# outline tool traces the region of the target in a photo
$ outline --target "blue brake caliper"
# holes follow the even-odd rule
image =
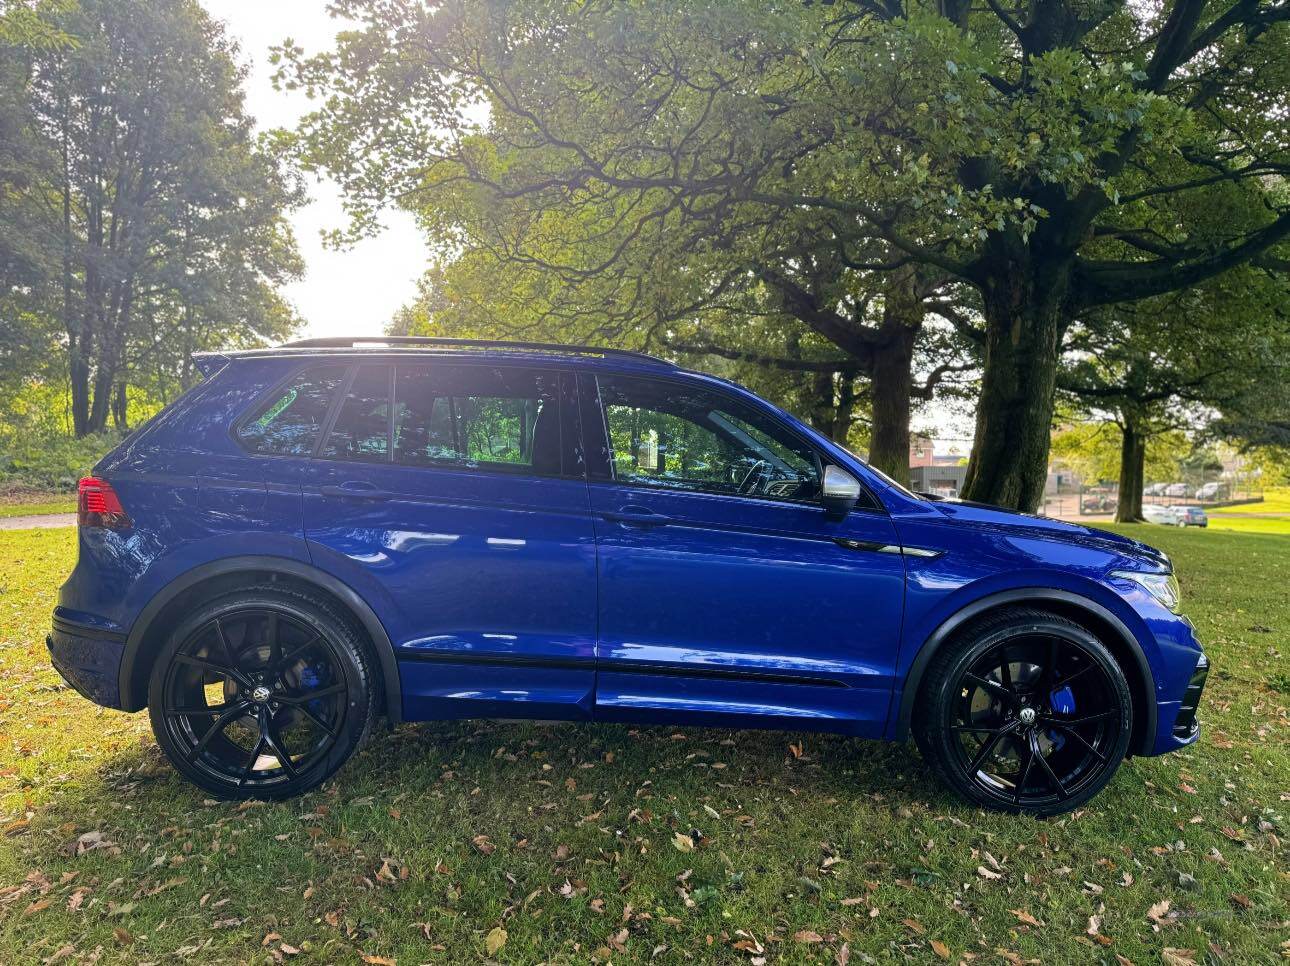
[[[1076,706],[1075,700],[1069,684],[1057,691],[1050,693],[1050,705],[1053,711],[1063,716],[1069,716],[1074,713]],[[1064,746],[1066,739],[1065,735],[1057,729],[1049,729],[1048,736],[1053,745],[1054,750],[1058,750]]]

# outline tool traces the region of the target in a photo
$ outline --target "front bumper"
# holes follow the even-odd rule
[[[105,707],[121,708],[120,672],[126,641],[124,633],[61,613],[60,608],[55,610],[52,629],[46,640],[52,665],[69,685],[85,697]]]

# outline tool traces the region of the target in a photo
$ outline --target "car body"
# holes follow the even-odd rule
[[[1160,482],[1150,484],[1144,488],[1144,495],[1153,496],[1159,496],[1163,495],[1168,484]]]
[[[1214,501],[1223,499],[1227,496],[1228,490],[1228,484],[1220,481],[1214,481],[1204,484],[1198,488],[1195,494],[1196,499],[1207,501]]]
[[[1171,497],[1180,497],[1185,498],[1191,495],[1191,487],[1187,484],[1183,482],[1175,482],[1167,486],[1164,491],[1164,495]]]
[[[1190,526],[1208,528],[1208,518],[1204,510],[1198,506],[1180,506],[1174,508],[1175,512],[1176,525],[1180,527],[1186,527]]]
[[[1152,504],[1144,504],[1142,509],[1144,519],[1148,522],[1163,525],[1177,526],[1178,520],[1177,507],[1172,505]]]
[[[1208,664],[1190,623],[1179,615],[1169,559],[1126,536],[981,505],[918,497],[784,411],[729,382],[639,354],[610,350],[445,340],[325,340],[197,357],[206,379],[107,455],[82,484],[78,563],[60,592],[49,643],[53,664],[79,692],[107,707],[150,711],[161,746],[186,776],[220,795],[278,797],[303,791],[330,776],[379,716],[394,721],[489,717],[804,729],[895,741],[913,734],[942,777],[982,805],[1043,813],[1074,808],[1110,778],[1079,746],[1097,744],[1099,761],[1168,752],[1197,740],[1196,704]]]

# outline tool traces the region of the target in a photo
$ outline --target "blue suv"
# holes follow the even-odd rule
[[[1177,585],[1165,555],[1133,540],[1076,525],[914,494],[806,425],[736,385],[633,352],[567,346],[395,338],[306,340],[279,348],[198,355],[205,380],[111,452],[79,486],[79,560],[60,593],[48,642],[54,667],[88,699],[130,712],[148,707],[158,743],[182,775],[218,796],[280,798],[310,790],[335,772],[378,723],[478,716],[803,729],[898,741],[911,734],[934,771],[961,796],[987,807],[1049,815],[1079,806],[1106,784],[1126,755],[1159,755],[1197,740],[1196,708],[1208,665],[1189,622],[1179,615]]]

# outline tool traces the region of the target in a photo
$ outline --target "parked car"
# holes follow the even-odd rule
[[[1208,528],[1208,517],[1202,508],[1197,506],[1174,507],[1177,526],[1181,527],[1194,526]]]
[[[1163,496],[1168,483],[1158,482],[1149,485],[1144,488],[1144,495],[1151,496]]]
[[[1176,507],[1157,504],[1144,504],[1142,510],[1144,519],[1148,522],[1164,525],[1177,525]]]
[[[918,497],[806,425],[737,385],[639,354],[608,349],[397,338],[309,340],[274,349],[198,354],[205,380],[104,457],[79,487],[79,560],[60,592],[48,644],[55,668],[86,697],[112,709],[148,710],[158,743],[180,773],[217,797],[286,798],[332,777],[381,717],[395,722],[474,716],[805,729],[900,741],[910,734],[944,783],[976,805],[1046,815],[1073,809],[1101,790],[1126,755],[1160,755],[1198,740],[1196,708],[1209,664],[1180,606],[1169,558],[1144,544],[1109,532],[972,504]]]
[[[1180,497],[1185,498],[1191,495],[1191,487],[1187,484],[1183,482],[1176,482],[1169,485],[1165,488],[1164,495],[1171,497]]]
[[[1195,494],[1196,499],[1211,501],[1225,499],[1229,491],[1228,483],[1215,481],[1207,483],[1198,488]]]

